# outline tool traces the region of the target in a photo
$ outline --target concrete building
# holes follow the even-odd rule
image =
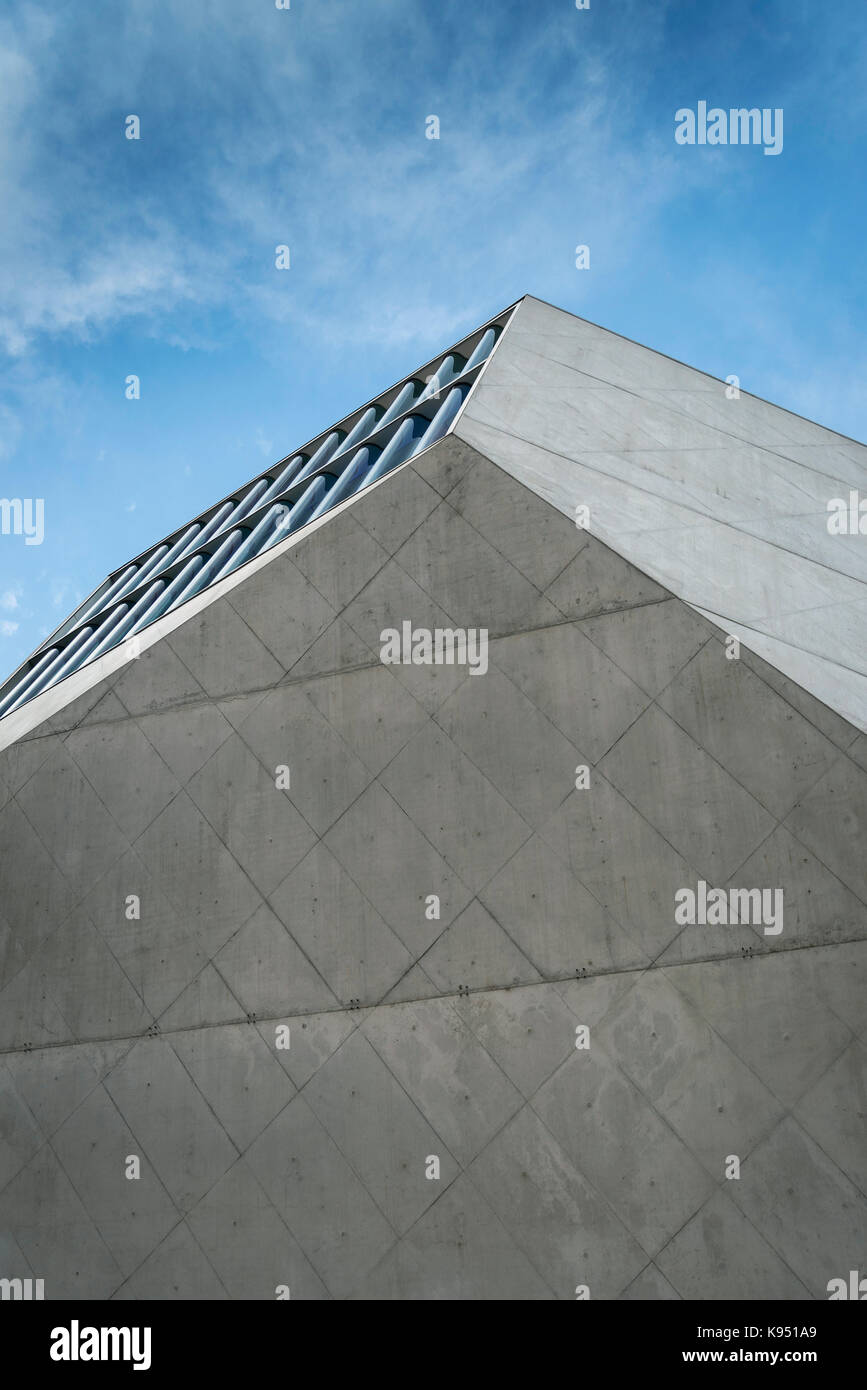
[[[827,1299],[829,1281],[864,1267],[866,1244],[867,733],[864,538],[828,532],[828,502],[867,487],[867,448],[529,297],[108,579],[0,691],[0,1277],[44,1280],[45,1297],[257,1299]]]

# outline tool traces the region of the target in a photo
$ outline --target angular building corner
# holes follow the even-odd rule
[[[867,1242],[867,1161],[863,1136],[867,954],[867,707],[855,633],[865,597],[854,551],[824,531],[825,498],[865,482],[867,449],[639,346],[528,297],[497,318],[494,350],[469,366],[488,325],[452,349],[441,398],[419,404],[426,372],[383,425],[405,382],[303,449],[285,487],[273,488],[293,458],[111,577],[0,692],[0,749],[0,1277],[44,1279],[45,1298],[355,1299],[826,1299],[828,1282],[862,1265]],[[181,573],[206,578],[139,627],[129,616],[157,580],[156,605]],[[413,412],[428,423],[402,432],[408,452],[377,476],[367,475]],[[438,438],[417,448],[455,383],[467,386]],[[365,449],[352,486],[312,515]],[[336,432],[337,450],[307,467]]]

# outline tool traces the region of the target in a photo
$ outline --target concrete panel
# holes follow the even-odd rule
[[[188,784],[189,795],[209,821],[216,834],[263,895],[268,896],[316,843],[316,836],[308,823],[291,802],[288,792],[277,787],[274,770],[266,770],[237,734],[232,734]]]
[[[453,628],[454,623],[447,613],[392,559],[344,610],[345,618],[378,660],[384,640],[381,635],[388,629],[401,630],[403,621],[411,621],[415,628]],[[389,668],[400,683],[407,688],[430,714],[469,676],[466,667],[443,665],[422,665],[400,664]]]
[[[486,991],[453,1001],[455,1010],[471,1029],[481,1044],[525,1097],[529,1098],[563,1061],[571,1055],[575,1043],[574,1016],[555,992],[543,986],[529,987],[514,991]]]
[[[283,668],[265,642],[259,638],[225,598],[210,605],[206,610],[190,620],[165,640],[210,697],[216,698],[252,688],[264,688],[274,683],[283,673]]]
[[[856,1039],[828,1070],[823,1078],[799,1102],[794,1113],[801,1125],[829,1155],[853,1183],[863,1192],[867,1187],[867,1147],[864,1140],[867,1117],[867,1048]]]
[[[464,1175],[453,1184],[371,1274],[357,1283],[351,1296],[360,1299],[389,1299],[469,1301],[550,1299],[555,1295],[512,1239],[477,1187]]]
[[[98,1086],[52,1138],[52,1148],[67,1173],[74,1174],[77,1192],[125,1276],[132,1274],[179,1220],[179,1212],[161,1183],[136,1137],[130,1131],[103,1087]],[[140,1159],[140,1178],[127,1178],[127,1165],[132,1155]]]
[[[252,1141],[292,1098],[296,1088],[251,1023],[219,1029],[203,1028],[171,1035],[171,1045],[202,1095],[239,1151],[243,1152]]]
[[[49,756],[60,748],[61,739],[40,730],[38,734],[4,748],[0,755],[0,779],[7,797],[12,796],[23,787]]]
[[[11,1049],[28,1048],[70,1040],[70,1028],[47,989],[42,976],[33,962],[19,970],[0,993],[0,1046]]]
[[[322,842],[290,873],[270,900],[273,910],[342,1004],[377,1002],[413,962],[410,954]]]
[[[474,892],[486,883],[532,832],[528,823],[519,816],[492,785],[447,736],[429,725],[407,745],[382,774],[381,782],[462,879]],[[458,803],[461,807],[461,820],[454,819],[453,808]]]
[[[720,960],[712,963],[671,967],[667,972],[668,980],[697,1007],[699,1013],[785,1107],[789,1107],[823,1075],[852,1039],[851,1031],[822,998],[816,979],[818,953],[791,951],[769,958]]]
[[[13,1075],[5,1063],[0,1066],[0,1191],[33,1156],[42,1144],[42,1135],[39,1127],[16,1087]]]
[[[478,900],[474,899],[449,927],[445,929],[423,958],[424,975],[444,994],[468,988],[481,990],[494,975],[506,985],[526,984],[540,980],[540,974],[509,936]]]
[[[96,792],[117,826],[129,841],[136,839],[166,806],[179,790],[178,781],[135,723],[126,716],[120,720],[72,732],[65,740],[64,747]]]
[[[314,676],[346,671],[358,667],[370,667],[378,658],[378,648],[376,655],[341,616],[331,622],[298,660],[290,667],[287,681],[306,680]]]
[[[502,673],[492,666],[485,674],[467,680],[442,704],[435,721],[528,823],[538,828],[571,791],[580,757],[578,751],[537,707]]]
[[[621,1301],[679,1301],[679,1296],[674,1288],[653,1263],[649,1263],[621,1295]]]
[[[534,835],[481,891],[482,902],[544,978],[559,978],[584,971],[619,970],[649,964],[649,957],[641,942],[628,930],[623,928],[538,835]],[[666,939],[670,940],[674,930],[672,926]]]
[[[180,783],[184,786],[194,774],[199,771],[231,734],[232,726],[216,706],[203,702],[168,714],[140,715],[137,720],[138,726]]]
[[[240,1022],[245,1012],[239,1001],[231,992],[213,966],[209,964],[201,972],[157,1019],[159,1030],[164,1033],[205,1024],[234,1023]]]
[[[93,1090],[133,1043],[125,1041],[121,1043],[97,1044],[51,1048],[7,1055],[5,1064],[18,1092],[36,1120],[44,1137],[49,1138]]]
[[[292,563],[329,603],[335,611],[340,611],[362,589],[389,558],[389,554],[356,519],[352,511],[344,511],[330,520],[326,528],[300,541],[292,550]]]
[[[300,1090],[346,1039],[361,1026],[370,1011],[363,1010],[337,1011],[281,1019],[281,1023],[290,1028],[290,1048],[277,1050],[275,1055]],[[275,1028],[273,1024],[258,1024],[258,1030],[267,1046],[272,1047],[275,1041]]]
[[[239,925],[249,918],[261,903],[260,895],[186,794],[182,791],[135,844],[144,863],[159,880],[162,889],[171,905],[194,928],[211,956]]]
[[[57,866],[31,823],[14,800],[0,810],[0,907],[15,943],[19,945],[24,960],[32,954],[41,943],[65,918],[80,896]]]
[[[472,1159],[522,1104],[521,1095],[479,1043],[472,1032],[446,1000],[433,1000],[392,1006],[375,1011],[362,1027],[365,1035],[449,1149],[463,1166]]]
[[[849,1269],[858,1268],[867,1242],[867,1215],[862,1195],[794,1120],[788,1117],[742,1166],[741,1180],[729,1184],[733,1199],[764,1238],[804,1284],[813,1298],[826,1298],[829,1279],[847,1276]]]
[[[305,1086],[305,1098],[397,1233],[404,1234],[458,1174],[458,1167],[448,1150],[361,1032],[355,1031]],[[433,1155],[439,1159],[440,1175],[437,1180],[426,1177],[426,1166]]]
[[[863,901],[867,903],[867,863],[863,852],[867,830],[867,772],[843,756],[801,800],[787,818],[786,824],[795,836],[803,843]]]
[[[186,1222],[181,1221],[132,1276],[112,1296],[119,1301],[154,1301],[197,1300],[222,1301],[228,1297],[224,1287],[193,1236]]]
[[[410,465],[396,471],[389,479],[386,487],[380,487],[359,497],[352,505],[352,516],[372,537],[391,556],[438,505],[441,499],[440,494]]]
[[[685,605],[672,600],[612,612],[582,622],[579,629],[637,684],[651,696],[658,695],[709,639],[706,624]]]
[[[695,863],[708,883],[725,880],[774,828],[774,819],[721,767],[660,710],[656,708],[646,711],[599,764],[603,773],[685,858]]]
[[[316,1011],[336,1006],[336,997],[269,907],[264,903],[214,958],[218,970],[246,1011],[258,1016],[278,1016],[286,1007]]]
[[[327,834],[326,845],[414,957],[420,956],[467,905],[472,893],[393,798],[377,781],[358,799]],[[433,893],[439,897],[439,918],[428,918],[425,901]]]
[[[274,780],[278,767],[289,767],[290,785],[283,793],[298,810],[317,835],[321,836],[362,792],[373,776],[349,750],[341,738],[317,712],[299,686],[280,686],[271,691],[240,726],[240,735]]]
[[[246,1157],[250,1167],[333,1297],[343,1297],[374,1267],[395,1241],[394,1230],[302,1096],[296,1097],[252,1145]]]
[[[836,747],[741,662],[727,659],[722,642],[713,639],[678,674],[658,700],[661,707],[778,819],[785,816],[793,806],[828,770],[837,757]],[[731,729],[738,729],[738,738],[732,738]]]
[[[278,1287],[287,1286],[291,1300],[326,1300],[329,1296],[322,1282],[243,1159],[239,1160],[189,1214],[187,1225],[230,1298],[244,1300],[274,1300]]]
[[[305,683],[304,692],[318,711],[364,765],[374,774],[378,774],[427,721],[426,711],[395,678],[389,667],[377,664],[364,670],[344,672],[331,677]]]
[[[336,611],[323,594],[300,573],[288,555],[279,555],[258,572],[232,591],[231,606],[260,641],[277,659],[286,671],[299,660],[333,620]],[[246,682],[246,688],[267,685],[268,681],[251,679]]]
[[[453,622],[463,627],[486,627],[493,636],[557,620],[557,610],[520,572],[444,501],[418,528],[395,554],[395,560],[423,590],[439,604]]]
[[[17,802],[43,841],[51,846],[52,856],[72,886],[79,899],[93,882],[113,864],[128,847],[128,840],[68,754],[61,748],[55,751],[17,794]],[[70,820],[77,827],[75,836],[71,837],[65,832]]]
[[[560,730],[574,747],[584,755],[581,760],[596,763],[649,704],[648,697],[573,624],[528,632],[495,642],[491,648],[492,661]]]
[[[176,911],[163,892],[162,865],[157,861],[151,873],[135,850],[129,850],[99,880],[86,897],[83,905],[102,938],[153,1017],[158,1017],[200,972],[207,961],[206,945],[184,911]],[[138,899],[138,916],[128,916],[127,903],[132,896]]]
[[[105,1083],[108,1093],[138,1140],[179,1210],[189,1210],[237,1158],[237,1151],[167,1041],[150,1037],[137,1044],[113,1071]]]
[[[472,464],[449,494],[449,505],[500,554],[521,572],[540,592],[544,592],[587,542],[581,531],[480,454],[476,454]]]
[[[35,1277],[45,1279],[45,1297],[107,1299],[122,1281],[122,1273],[50,1146],[45,1144],[36,1155],[0,1193],[0,1229],[10,1234],[26,1259]]]
[[[591,780],[592,794],[575,790],[556,814],[541,828],[540,836],[592,895],[636,941],[649,958],[654,959],[680,932],[674,918],[676,889],[696,882],[697,873],[609,782],[598,774]]]
[[[761,926],[751,928],[763,943],[778,941],[786,945],[840,942],[867,935],[867,907],[781,824],[737,872],[731,883],[780,887],[783,893],[783,930],[779,937],[765,937]]]
[[[595,1037],[697,1157],[711,1173],[723,1174],[726,1153],[736,1152],[743,1158],[767,1135],[783,1114],[783,1108],[772,1094],[658,970],[643,975],[620,1004],[595,1030]],[[699,1094],[695,1090],[696,1071],[704,1078]]]
[[[686,1225],[657,1257],[657,1264],[684,1299],[766,1300],[770,1299],[791,1300],[808,1299],[811,1294],[725,1194],[719,1191]]]
[[[108,1038],[143,1032],[151,1021],[151,1014],[84,910],[80,908],[75,910],[49,941],[43,944],[33,961],[46,990],[57,1005],[66,1023],[70,1040]]]
[[[453,433],[442,440],[437,450],[430,450],[413,462],[412,466],[422,479],[442,497],[446,498],[462,479],[473,464],[477,456],[476,451],[468,447],[465,442]]]
[[[716,1182],[631,1082],[592,1040],[589,1049],[574,1053],[538,1091],[531,1105],[561,1146],[569,1159],[608,1201],[622,1222],[649,1255],[655,1255],[708,1198]]]
[[[646,1262],[646,1254],[620,1221],[608,1204],[575,1168],[558,1143],[528,1106],[500,1132],[470,1168],[472,1179],[490,1203],[517,1244],[523,1250],[557,1298],[574,1300],[577,1284],[588,1285],[591,1299],[617,1298]]]
[[[130,714],[135,715],[161,710],[187,701],[205,699],[204,689],[166,641],[142,651],[140,656],[128,664],[115,682],[113,692]]]
[[[667,597],[665,590],[592,537],[588,537],[586,543],[574,558],[550,585],[546,592],[547,596],[564,616],[572,619],[585,618],[662,601]]]

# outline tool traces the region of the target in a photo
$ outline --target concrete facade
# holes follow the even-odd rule
[[[865,1093],[867,945],[867,737],[748,648],[729,661],[724,631],[516,478],[453,434],[183,619],[133,661],[109,671],[0,752],[0,1277],[44,1278],[46,1298],[205,1298],[429,1299],[601,1299],[825,1299],[828,1281],[863,1266],[867,1240]],[[720,889],[783,889],[784,929],[676,923],[676,894],[701,882]],[[380,633],[409,620],[415,628],[487,628],[488,667],[382,664]],[[478,417],[510,365],[503,340],[457,426],[482,441]]]
[[[529,296],[520,301],[499,349],[466,406],[455,432],[573,518],[578,504],[591,506],[593,534],[747,645],[751,650],[865,730],[867,719],[867,513],[862,533],[834,534],[828,530],[830,500],[867,499],[867,447],[711,377]]]

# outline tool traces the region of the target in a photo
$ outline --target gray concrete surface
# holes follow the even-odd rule
[[[829,534],[828,502],[867,497],[867,447],[751,395],[743,380],[737,398],[727,396],[727,384],[527,295],[519,304],[494,356],[458,420],[455,433],[572,518],[579,503],[591,506],[591,530],[616,552],[749,646],[755,653],[864,730],[867,726],[867,551],[864,534]]]
[[[859,730],[749,651],[727,661],[722,631],[461,440],[452,436],[234,586],[0,753],[0,1277],[43,1277],[47,1297],[269,1299],[285,1284],[296,1299],[572,1299],[579,1284],[599,1299],[825,1298],[827,1281],[862,1265],[867,1242],[867,1154],[864,1143],[867,951],[867,772]],[[403,622],[490,629],[488,674],[453,666],[383,666],[378,634]],[[786,927],[677,925],[674,893],[704,878],[713,887],[782,887]],[[141,1177],[125,1177],[128,1155],[141,1158]],[[740,1178],[726,1178],[728,1156],[740,1158]]]

